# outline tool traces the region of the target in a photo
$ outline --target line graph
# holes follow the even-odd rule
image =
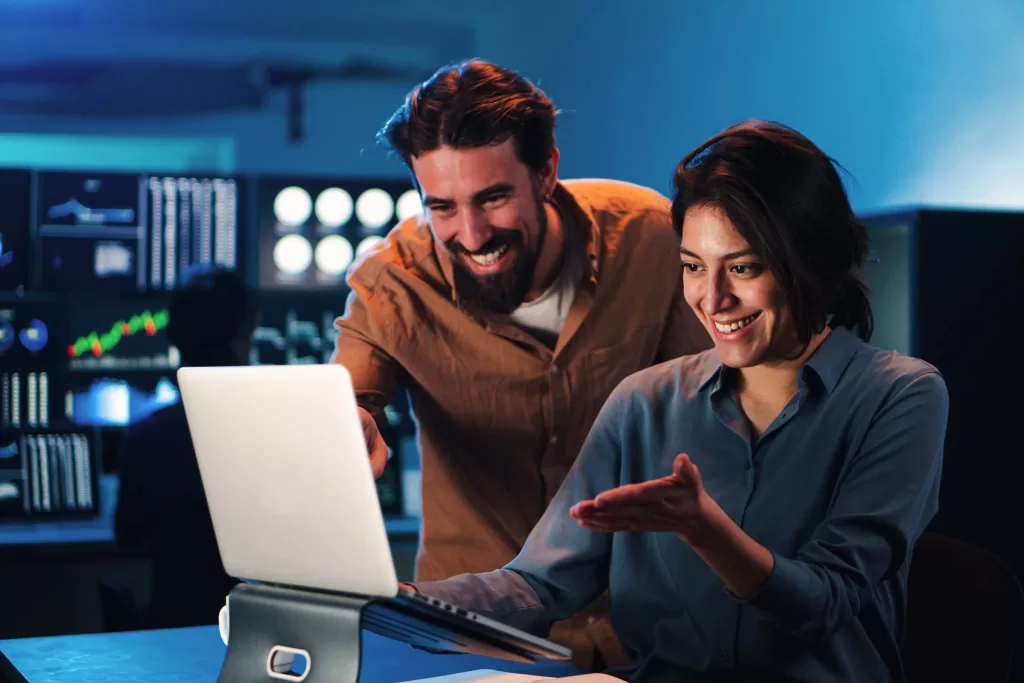
[[[97,358],[114,349],[124,338],[143,333],[151,337],[166,327],[169,320],[169,312],[164,308],[154,313],[148,310],[130,317],[126,320],[119,320],[113,324],[109,330],[105,332],[94,331],[80,337],[68,347],[68,354],[71,359],[78,358],[90,353]]]

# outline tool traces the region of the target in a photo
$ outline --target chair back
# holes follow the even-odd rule
[[[1006,563],[990,552],[976,546],[942,535],[928,532],[923,534],[914,548],[908,581],[907,621],[902,650],[904,668],[908,683],[931,683],[944,680],[971,681],[975,683],[1002,683],[1010,680],[1014,651],[1019,641],[1022,616],[1024,612],[1024,592],[1019,581]]]

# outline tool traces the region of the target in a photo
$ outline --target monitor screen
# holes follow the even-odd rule
[[[355,258],[378,241],[401,220],[422,211],[419,196],[407,180],[381,180],[353,179],[347,180],[263,178],[258,185],[259,259],[259,283],[263,290],[309,290],[342,288],[348,268]]]
[[[20,300],[0,301],[0,428],[44,428],[59,422],[62,411],[60,391],[67,363],[63,356],[67,340],[67,306],[58,302]]]
[[[30,209],[31,199],[31,172],[27,170],[0,169],[0,292],[9,292],[27,286],[31,263],[29,254],[31,215]]]
[[[94,437],[86,432],[43,431],[15,431],[0,429],[0,521],[33,518],[65,518],[83,516],[95,516],[99,511],[98,490],[99,471]]]
[[[177,400],[179,395],[172,378],[180,360],[177,351],[171,344],[166,333],[169,315],[166,301],[105,300],[76,302],[70,309],[68,343],[66,347],[67,376],[65,382],[64,413],[72,424],[83,426],[126,426]]]
[[[212,263],[238,269],[239,265],[241,225],[240,215],[244,202],[240,200],[242,185],[234,178],[166,177],[150,175],[98,173],[40,172],[37,178],[36,220],[41,257],[41,288],[47,291],[117,294],[171,290],[181,270],[192,264]]]
[[[337,331],[334,325],[336,319],[344,312],[346,298],[342,295],[312,298],[308,296],[264,293],[260,299],[261,315],[260,324],[255,330],[250,355],[250,364],[316,364],[329,362],[334,349]]]

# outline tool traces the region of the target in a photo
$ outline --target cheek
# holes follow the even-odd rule
[[[431,230],[436,240],[445,245],[451,239],[456,236],[458,231],[455,222],[448,218],[441,218],[428,214]]]

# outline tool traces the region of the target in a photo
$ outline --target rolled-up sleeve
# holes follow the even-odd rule
[[[386,425],[385,407],[393,399],[401,373],[399,365],[385,350],[387,335],[387,314],[372,304],[372,298],[368,287],[354,280],[350,283],[352,290],[347,301],[345,314],[334,322],[338,333],[331,362],[343,365],[350,373],[359,405],[368,411],[383,430]]]
[[[948,393],[940,374],[931,371],[910,381],[880,408],[866,434],[861,446],[843,475],[838,491],[825,519],[793,559],[774,554],[774,570],[758,591],[741,602],[754,606],[761,617],[807,642],[826,637],[860,614],[879,582],[902,568],[915,542],[937,512],[943,448],[948,413]]]
[[[621,430],[627,426],[631,394],[621,387],[613,392],[601,410],[571,470],[517,557],[504,568],[488,573],[459,575],[443,581],[418,583],[414,586],[424,593],[541,636],[547,635],[553,622],[571,617],[607,590],[612,535],[582,528],[569,514],[570,507],[583,500],[591,499],[601,492],[618,486],[621,463]]]

